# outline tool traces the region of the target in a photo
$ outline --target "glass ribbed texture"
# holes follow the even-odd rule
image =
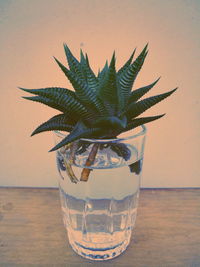
[[[75,143],[73,149],[68,147],[59,149],[56,153],[56,157],[59,174],[59,182],[61,205],[64,224],[67,231],[70,244],[74,250],[81,256],[94,260],[104,260],[111,259],[121,254],[127,247],[130,242],[131,235],[134,228],[136,218],[140,184],[140,179],[142,167],[144,145],[145,133],[145,127],[140,127],[139,133],[135,133],[126,138],[109,140],[96,140],[82,139]],[[87,167],[86,162],[95,144],[98,148],[94,162]],[[90,170],[88,181],[80,181],[81,174],[84,168]],[[63,134],[55,132],[56,144],[63,138]],[[77,179],[76,183],[72,182],[69,173],[72,170]],[[123,153],[117,150],[122,149]]]

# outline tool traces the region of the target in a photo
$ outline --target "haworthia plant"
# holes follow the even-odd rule
[[[116,58],[114,52],[110,64],[106,63],[102,70],[96,76],[90,66],[88,56],[80,50],[80,60],[76,59],[66,44],[64,44],[64,49],[69,67],[64,66],[59,60],[55,58],[56,62],[71,83],[75,91],[66,88],[52,87],[37,89],[31,89],[19,88],[36,96],[25,97],[23,98],[42,103],[62,112],[42,124],[31,134],[34,135],[46,131],[61,130],[69,133],[64,139],[49,151],[54,151],[75,141],[81,138],[92,138],[105,139],[115,138],[120,134],[146,123],[148,123],[161,118],[164,114],[148,117],[137,117],[148,109],[166,98],[176,91],[177,88],[167,92],[140,100],[144,95],[156,85],[159,79],[149,85],[132,90],[136,78],[143,65],[148,52],[148,46],[146,45],[140,54],[134,60],[135,49],[130,57],[118,71],[116,69]],[[116,153],[120,153],[120,147],[111,147]],[[122,154],[127,156],[128,154],[122,150]]]

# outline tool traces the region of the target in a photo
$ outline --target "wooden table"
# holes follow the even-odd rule
[[[82,258],[74,253],[69,245],[64,227],[62,222],[58,190],[54,189],[8,188],[0,188],[0,267],[9,266],[62,266],[73,267],[78,266],[95,266],[148,267],[169,267],[173,266],[190,267],[200,267],[200,189],[151,189],[141,190],[138,213],[134,234],[128,249],[120,256],[112,260],[105,262],[95,262]]]

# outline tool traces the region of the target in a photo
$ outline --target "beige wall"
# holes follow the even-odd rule
[[[200,113],[199,102],[200,93],[199,82],[200,40],[199,36],[200,24],[200,0],[147,0],[143,1],[123,0],[16,0],[0,0],[0,58],[1,62],[0,81],[1,96],[0,101],[1,140],[0,181],[0,186],[57,186],[57,174],[54,162],[55,154],[46,152],[53,146],[52,133],[45,133],[29,138],[31,132],[41,123],[57,113],[53,110],[42,105],[21,99],[22,92],[17,90],[17,86],[28,88],[38,88],[50,86],[70,86],[64,76],[53,61],[52,55],[64,61],[63,42],[67,43],[77,57],[81,46],[89,55],[92,65],[96,72],[98,67],[102,67],[106,59],[110,59],[112,53],[115,48],[118,67],[129,57],[135,46],[139,52],[148,41],[150,51],[144,67],[135,85],[138,86],[147,84],[162,76],[160,82],[149,95],[161,93],[179,86],[179,90],[175,94],[146,113],[148,115],[167,113],[165,117],[147,126],[148,130],[144,161],[142,187],[195,187],[200,186],[199,158],[200,142],[199,136],[200,130],[199,117]]]

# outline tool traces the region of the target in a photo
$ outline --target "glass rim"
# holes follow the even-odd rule
[[[142,125],[139,126],[135,128],[135,129],[139,127],[142,129],[138,132],[140,133],[133,134],[126,137],[115,138],[111,139],[103,139],[87,138],[80,138],[77,140],[80,140],[92,143],[106,143],[104,142],[108,143],[117,142],[133,139],[134,139],[140,136],[144,136],[145,135],[147,130],[146,126]],[[54,130],[53,132],[57,135],[64,138],[68,134],[61,133],[60,131]]]

